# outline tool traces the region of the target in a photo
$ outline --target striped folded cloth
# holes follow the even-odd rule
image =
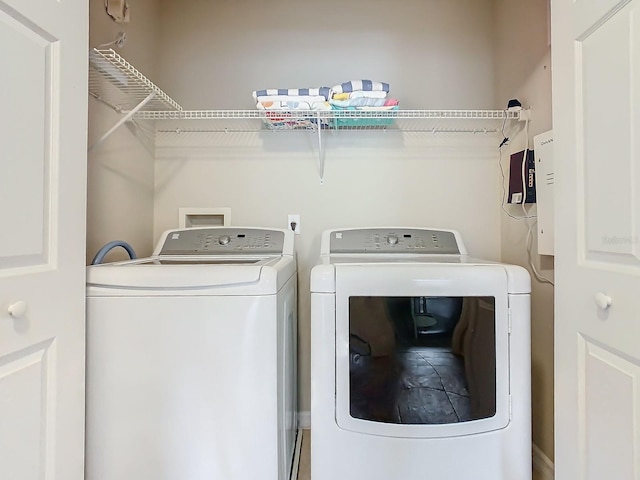
[[[328,101],[331,89],[328,87],[320,87],[318,88],[308,88],[286,89],[266,89],[255,91],[253,91],[253,98],[257,101],[263,97],[282,97],[286,96],[295,97],[312,97],[321,96],[325,98],[323,99]]]
[[[331,95],[344,93],[348,93],[356,91],[379,91],[387,93],[389,92],[389,83],[377,82],[369,80],[354,80],[331,87]]]

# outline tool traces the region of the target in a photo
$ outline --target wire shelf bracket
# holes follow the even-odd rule
[[[116,130],[125,123],[132,120],[135,115],[142,111],[155,111],[159,110],[170,111],[181,111],[182,107],[128,62],[112,49],[102,50],[93,48],[89,55],[89,94],[97,100],[107,105],[117,112],[123,115],[115,125],[90,146],[88,150],[92,150],[102,143]]]

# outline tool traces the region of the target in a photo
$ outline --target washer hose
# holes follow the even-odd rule
[[[112,241],[106,244],[100,249],[92,260],[91,265],[101,264],[105,257],[110,250],[116,247],[121,247],[125,249],[132,260],[137,258],[134,250],[131,245],[124,241],[116,240],[117,241]]]

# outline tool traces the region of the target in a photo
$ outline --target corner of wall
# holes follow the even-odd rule
[[[91,261],[92,255],[107,242],[118,239],[129,242],[140,257],[152,252],[153,246],[154,170],[154,152],[145,143],[139,129],[131,124],[126,122],[88,155],[87,212],[87,264]],[[143,73],[152,78],[155,71],[155,62],[159,32],[158,10],[159,0],[140,0],[130,7],[130,21],[126,23],[115,23],[106,12],[102,1],[90,1],[90,20],[89,29],[90,47],[112,48]],[[120,115],[99,101],[90,98],[88,115],[89,125],[89,146],[120,120]],[[126,32],[126,40],[122,48],[112,44],[119,32]],[[123,259],[118,252],[113,254],[114,260]]]
[[[505,108],[509,99],[518,99],[525,108],[531,108],[531,119],[527,125],[527,130],[512,135],[503,155],[504,188],[508,190],[508,160],[510,153],[533,147],[533,136],[551,129],[551,70],[548,28],[548,2],[513,2],[509,0],[496,0],[494,4],[495,24],[495,56],[496,98],[501,108]],[[533,440],[539,453],[548,459],[553,457],[554,447],[553,398],[553,351],[553,311],[554,291],[551,286],[539,283],[532,273],[532,301],[531,320],[532,342],[532,390]],[[532,271],[526,246],[532,220],[517,220],[503,213],[501,217],[501,261],[520,265]],[[533,226],[530,251],[533,264],[547,278],[553,278],[553,260],[537,254],[537,230]],[[521,217],[524,212],[514,207],[503,207],[514,216]],[[528,214],[536,215],[536,206],[528,208]],[[516,21],[526,18],[526,22]]]

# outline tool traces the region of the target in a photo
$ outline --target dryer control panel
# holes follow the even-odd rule
[[[391,253],[414,254],[444,254],[457,255],[461,254],[455,234],[450,231],[406,228],[366,228],[364,229],[337,230],[330,232],[330,239],[329,252],[333,254],[350,253]]]
[[[216,228],[200,228],[171,231],[166,233],[159,252],[154,253],[162,256],[202,255],[214,255],[225,254],[244,255],[283,254],[285,235],[284,231],[242,228],[214,227]]]

